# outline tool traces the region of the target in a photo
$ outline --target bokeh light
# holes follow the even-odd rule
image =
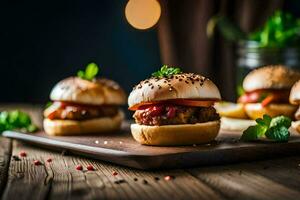
[[[161,15],[161,7],[158,1],[156,0],[129,0],[126,6],[125,10],[125,14],[126,18],[130,25],[132,25],[134,28],[143,30],[148,29],[154,26],[158,21]]]

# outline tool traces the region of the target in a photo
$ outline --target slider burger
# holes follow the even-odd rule
[[[243,87],[246,93],[238,99],[238,102],[244,104],[244,108],[247,115],[252,119],[262,118],[263,114],[267,114],[272,117],[283,115],[292,118],[297,108],[297,107],[289,103],[289,96],[290,90],[293,85],[296,81],[300,79],[300,72],[293,70],[281,65],[270,65],[251,71],[245,78],[243,82]]]
[[[221,99],[219,90],[211,80],[200,75],[189,73],[182,73],[179,68],[168,67],[165,65],[157,72],[153,73],[151,78],[141,81],[138,85],[134,87],[128,98],[129,110],[135,111],[133,116],[136,123],[131,125],[131,131],[133,136],[136,141],[142,144],[163,146],[176,145],[185,145],[202,143],[206,143],[215,139],[220,129],[220,118],[213,106],[215,102]]]
[[[296,111],[295,116],[296,121],[292,123],[293,128],[295,128],[298,132],[299,134],[300,132],[300,106],[299,108],[300,102],[300,80],[296,82],[292,88],[290,93],[290,97],[289,98],[291,103],[297,106],[298,106],[298,110]]]
[[[121,123],[123,119],[124,115],[119,106],[126,103],[126,95],[119,85],[113,81],[104,78],[98,79],[94,78],[98,71],[98,68],[94,70],[94,74],[90,74],[93,70],[91,66],[98,67],[93,63],[87,66],[86,72],[82,72],[80,77],[70,77],[63,80],[56,84],[51,93],[50,98],[54,103],[44,111],[44,129],[47,134],[52,135],[69,135],[91,133],[95,133],[108,132],[120,129]]]

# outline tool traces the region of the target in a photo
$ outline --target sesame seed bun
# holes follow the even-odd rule
[[[126,96],[124,91],[120,87],[117,83],[111,80],[102,78],[103,79],[96,79],[92,81],[85,80],[78,77],[70,77],[63,80],[56,84],[52,91],[50,95],[50,99],[54,101],[64,101],[83,104],[96,105],[121,105],[126,103]]]
[[[133,136],[135,140],[141,144],[147,145],[160,146],[188,145],[206,143],[211,141],[215,139],[218,134],[220,127],[220,121],[219,120],[210,122],[191,124],[173,125],[155,126],[151,126],[135,124],[131,124],[131,131]]]
[[[200,75],[189,73],[183,73],[181,74],[174,75],[168,78],[159,78],[153,77],[140,82],[133,90],[130,94],[128,100],[129,107],[145,102],[158,101],[176,99],[210,99],[221,100],[220,92],[214,83],[210,80]]]
[[[297,108],[298,107],[290,104],[277,104],[273,103],[268,105],[264,107],[260,104],[262,103],[247,103],[244,108],[246,112],[247,115],[252,119],[262,118],[264,114],[266,114],[272,117],[274,117],[282,115],[292,118],[294,118],[294,113],[296,112]]]
[[[115,131],[120,129],[122,121],[124,117],[124,113],[121,111],[119,111],[118,114],[113,117],[104,117],[85,120],[81,121],[71,120],[59,120],[57,119],[53,120],[46,118],[44,119],[43,124],[45,132],[49,135],[59,136],[74,135],[81,135],[85,134],[109,132]]]
[[[294,104],[299,105],[300,103],[300,80],[298,80],[294,85],[291,90],[290,92],[290,96],[289,99],[292,104]]]
[[[300,72],[295,70],[290,69],[285,66],[281,65],[271,65],[256,69],[250,72],[245,78],[243,82],[243,87],[246,92],[249,92],[260,89],[288,89],[292,87],[294,83],[300,79]]]

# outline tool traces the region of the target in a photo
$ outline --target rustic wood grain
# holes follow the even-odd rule
[[[269,141],[264,141],[253,143],[246,143],[239,141],[240,134],[221,131],[218,136],[216,141],[214,141],[209,144],[169,147],[161,147],[141,145],[136,142],[132,137],[129,127],[129,123],[124,122],[125,127],[118,133],[104,133],[96,135],[68,136],[50,136],[42,131],[33,134],[29,134],[12,131],[7,131],[3,133],[4,136],[33,143],[45,148],[56,149],[66,149],[73,153],[126,166],[133,167],[139,169],[164,169],[190,167],[194,167],[206,165],[226,164],[244,161],[265,159],[272,157],[277,157],[289,155],[295,155],[300,146],[300,134],[293,133],[288,142],[282,143],[272,143]]]
[[[300,158],[298,157],[290,157],[290,158],[270,160],[258,162],[254,162],[223,166],[186,170],[195,176],[227,198],[232,199],[294,199],[300,197],[300,178],[299,180],[300,172],[299,168]]]
[[[21,159],[21,161],[11,161],[7,186],[2,199],[188,199],[222,199],[221,195],[217,193],[201,181],[182,170],[147,172],[126,168],[97,161],[53,152],[44,150],[15,141],[13,145],[13,154],[17,154],[21,151],[27,152],[27,157]],[[91,164],[95,167],[96,171],[87,171],[86,166]],[[44,165],[36,166],[33,164],[33,160],[40,160]],[[78,163],[84,167],[83,171],[75,170]],[[168,175],[176,177],[169,181],[163,180]],[[52,158],[52,162],[48,163],[47,158]],[[113,172],[119,173],[114,177]],[[160,180],[155,180],[156,176]]]
[[[0,137],[0,194],[2,194],[4,189],[6,185],[8,173],[9,164],[10,160],[11,152],[11,140],[3,137]]]
[[[300,198],[300,156],[269,160],[228,165],[180,170],[148,171],[136,170],[103,162],[70,155],[62,155],[59,153],[46,150],[35,147],[15,141],[13,145],[12,155],[17,154],[22,150],[25,150],[29,156],[18,161],[13,160],[9,163],[10,149],[9,140],[0,138],[0,175],[1,187],[6,186],[1,199],[175,199],[276,199],[296,199]],[[22,110],[31,111],[37,124],[41,124],[41,107],[35,106],[36,107],[19,105]],[[77,171],[74,166],[81,164],[85,168],[88,164],[92,164],[96,169],[95,171]],[[9,164],[8,183],[2,181],[4,172],[3,163]],[[33,165],[34,159],[38,159],[45,165],[37,166]],[[169,181],[164,180],[165,175],[171,175],[176,178]],[[47,158],[52,158],[52,163],[47,163]],[[117,172],[117,176],[112,176],[113,172]],[[159,181],[154,179],[159,177]]]

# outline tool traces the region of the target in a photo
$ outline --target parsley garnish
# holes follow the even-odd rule
[[[78,71],[77,76],[81,78],[87,80],[91,80],[89,81],[93,80],[98,73],[99,72],[99,68],[98,68],[97,64],[93,63],[89,63],[91,64],[88,64],[84,72],[83,70]]]
[[[28,132],[35,132],[38,128],[32,122],[30,117],[27,113],[19,111],[20,110],[16,110],[12,111],[6,111],[0,112],[0,133],[6,130],[16,130],[14,129],[24,130]]]
[[[160,70],[157,71],[153,73],[152,74],[153,77],[161,78],[166,77],[170,77],[170,76],[182,73],[181,69],[177,67],[170,67],[166,65],[163,65]]]
[[[271,140],[277,141],[281,142],[288,141],[290,134],[288,130],[288,129],[291,125],[291,119],[285,116],[280,116],[272,118],[268,115],[264,115],[263,118],[260,118],[256,119],[256,121],[257,125],[248,127],[243,133],[241,140],[246,141],[251,141],[256,140],[262,137],[265,137]]]

